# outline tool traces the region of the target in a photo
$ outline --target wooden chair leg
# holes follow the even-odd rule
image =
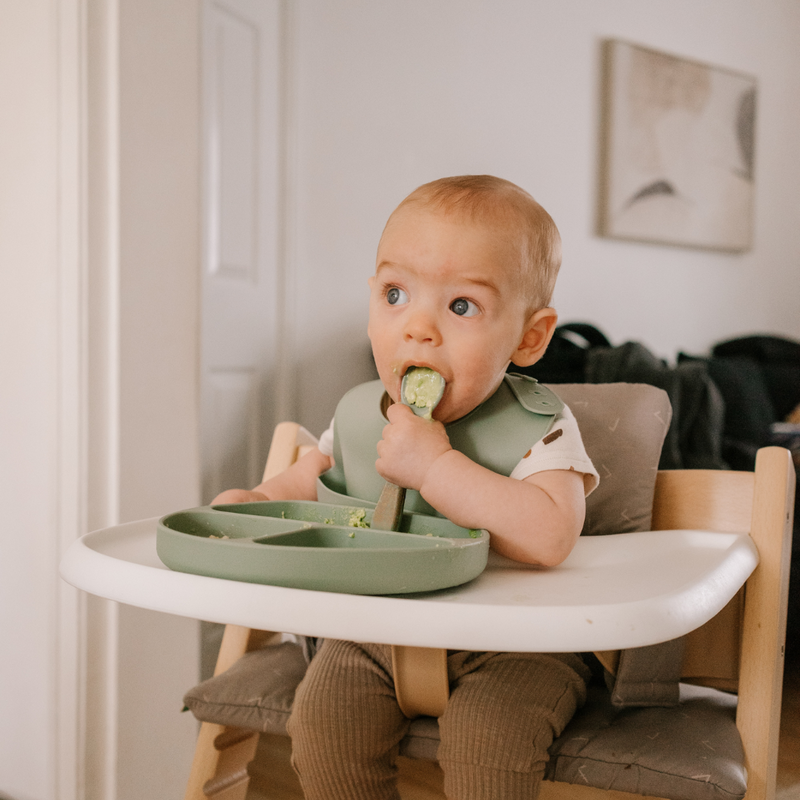
[[[249,782],[247,766],[254,758],[259,738],[259,733],[202,722],[184,800],[244,800]],[[316,444],[317,439],[296,423],[284,422],[275,428],[263,479],[267,480],[283,471]],[[214,675],[224,672],[247,652],[264,646],[275,634],[227,624],[222,641]]]
[[[184,800],[245,800],[249,781],[247,766],[255,756],[259,736],[257,732],[205,722],[201,726]],[[214,673],[218,675],[225,671],[247,652],[262,646],[276,634],[229,625],[225,629]]]
[[[762,449],[757,453],[751,535],[759,551],[759,564],[747,583],[745,590],[747,598],[742,635],[737,724],[745,748],[748,777],[747,800],[770,800],[775,797],[785,644],[789,574],[791,556],[793,511],[796,476],[790,453],[782,448],[771,447]]]
[[[185,800],[245,800],[249,783],[248,766],[255,756],[259,736],[257,732],[228,727],[211,723],[202,723],[186,793]]]

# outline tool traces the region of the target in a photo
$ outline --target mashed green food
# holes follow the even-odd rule
[[[354,509],[349,516],[348,524],[350,527],[361,528],[370,528],[369,523],[367,523],[365,519],[366,515],[366,510],[362,508],[360,509]]]
[[[425,417],[430,419],[434,408],[440,397],[444,386],[444,380],[439,373],[429,368],[417,367],[409,371],[403,379],[403,401],[408,405],[427,410]]]

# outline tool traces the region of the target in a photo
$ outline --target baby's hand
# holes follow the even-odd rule
[[[383,437],[377,446],[379,458],[376,463],[377,471],[384,479],[402,487],[419,490],[423,483],[429,468],[438,457],[452,449],[443,424],[437,421],[417,417],[409,407],[398,403],[389,407],[387,414],[390,423],[383,429]]]
[[[266,501],[270,498],[260,492],[250,490],[234,489],[224,491],[215,497],[209,505],[230,504]]]

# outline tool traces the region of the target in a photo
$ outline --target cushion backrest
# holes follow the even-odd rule
[[[587,499],[586,516],[582,535],[599,535],[651,530],[656,479],[661,452],[672,416],[671,405],[666,391],[648,384],[608,383],[604,384],[556,384],[551,387],[574,413],[588,454],[600,476],[600,484]],[[674,705],[678,699],[678,683],[682,659],[682,643],[677,641],[615,653],[597,654],[604,657],[603,664],[617,673],[608,677],[614,705],[620,707]]]
[[[583,384],[554,384],[550,386],[574,413],[588,454],[600,475],[600,485],[587,499],[587,513],[582,535],[600,535],[651,529],[653,498],[661,450],[672,416],[671,405],[666,391],[650,385],[629,383]]]

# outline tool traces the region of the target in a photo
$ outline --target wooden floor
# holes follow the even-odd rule
[[[785,677],[779,756],[777,800],[800,800],[800,659],[787,666]],[[247,800],[303,800],[303,795],[296,777],[289,764],[290,742],[286,737],[262,736],[258,756],[251,766],[252,778]],[[441,770],[434,763],[400,759],[400,773],[399,788],[403,800],[443,800]],[[564,787],[569,791],[567,795],[560,791],[543,791],[543,800],[557,800],[561,797],[580,800],[578,787]]]

